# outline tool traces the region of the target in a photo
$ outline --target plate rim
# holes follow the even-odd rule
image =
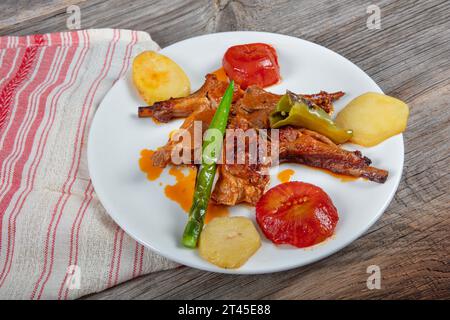
[[[298,263],[291,263],[281,267],[272,267],[262,270],[257,270],[223,269],[211,264],[201,265],[201,266],[178,259],[176,255],[161,251],[146,241],[134,234],[128,232],[120,216],[115,214],[114,211],[104,199],[102,191],[98,192],[97,190],[102,190],[97,183],[95,170],[92,169],[93,148],[92,137],[94,131],[93,129],[98,121],[97,112],[103,108],[104,102],[112,92],[115,87],[125,80],[126,75],[115,82],[105,95],[99,105],[93,117],[89,131],[87,145],[87,159],[89,175],[97,197],[107,213],[119,227],[125,231],[129,236],[153,252],[169,260],[185,266],[205,271],[218,273],[238,275],[263,274],[285,271],[305,266],[330,257],[339,251],[353,243],[368,231],[380,218],[384,213],[392,201],[397,191],[403,175],[404,165],[404,141],[403,134],[399,134],[401,146],[401,167],[398,176],[390,193],[378,213],[367,223],[367,227],[362,229],[347,240],[325,254],[315,256]],[[313,42],[293,36],[277,33],[253,31],[225,31],[200,35],[193,37],[181,40],[159,50],[160,52],[172,46],[178,45],[191,40],[218,35],[237,34],[250,34],[265,35],[290,38],[295,41],[302,41],[321,48],[345,60],[367,76],[382,94],[384,92],[373,79],[363,70],[359,66],[340,54],[328,48]]]

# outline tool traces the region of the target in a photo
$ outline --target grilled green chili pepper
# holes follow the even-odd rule
[[[182,240],[183,245],[189,248],[195,248],[202,230],[211,192],[212,187],[216,171],[217,158],[220,156],[220,152],[227,123],[234,90],[234,83],[232,80],[224,94],[211,122],[208,130],[211,135],[206,137],[202,147],[202,164],[198,173],[194,192],[193,201],[189,214],[189,219],[185,228]],[[216,134],[213,134],[213,128]]]
[[[306,128],[307,129],[313,130],[327,137],[337,144],[343,143],[349,140],[353,135],[352,130],[348,130],[338,127],[327,113],[321,108],[309,101],[301,97],[290,92],[287,92],[279,101],[275,110],[270,116],[270,124],[271,128],[278,128],[289,125]]]

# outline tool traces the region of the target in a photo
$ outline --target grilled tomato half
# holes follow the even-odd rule
[[[322,189],[312,184],[300,182],[288,182],[276,186],[268,191],[261,197],[256,206],[256,219],[259,225],[266,237],[276,244],[290,244],[300,248],[314,245],[323,241],[332,235],[339,219],[337,211],[330,198]]]
[[[277,54],[274,48],[268,44],[260,43],[252,43],[250,44],[246,44],[233,46],[228,49],[225,54],[222,61],[223,67],[228,77],[232,79],[244,89],[251,85],[257,85],[264,88],[265,87],[275,84],[280,81],[280,71]]]

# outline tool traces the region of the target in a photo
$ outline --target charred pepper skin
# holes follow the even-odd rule
[[[327,113],[322,109],[310,101],[288,91],[279,101],[276,108],[271,114],[269,118],[271,128],[279,128],[285,126],[293,126],[300,127],[315,131],[327,137],[337,144],[341,144],[347,142],[352,136],[352,130],[349,130],[338,127]]]

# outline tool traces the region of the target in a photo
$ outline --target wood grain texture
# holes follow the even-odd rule
[[[91,299],[319,299],[352,299],[359,298],[382,299],[407,299],[450,299],[450,181],[449,177],[450,159],[450,53],[450,2],[445,0],[426,1],[392,0],[375,1],[381,9],[381,30],[369,30],[366,26],[367,15],[366,10],[371,1],[353,0],[335,1],[327,0],[305,1],[208,1],[204,0],[170,1],[153,1],[143,0],[129,1],[109,0],[64,1],[50,0],[29,2],[8,0],[0,3],[0,35],[13,34],[22,35],[66,30],[66,7],[73,3],[81,7],[82,28],[114,27],[148,31],[161,47],[197,35],[220,31],[239,30],[253,30],[275,32],[299,37],[325,46],[341,54],[359,66],[377,82],[385,92],[406,101],[412,111],[405,136],[405,164],[403,178],[394,199],[382,217],[366,234],[343,250],[328,258],[308,266],[281,273],[251,276],[235,276],[210,273],[184,267],[148,275],[86,298]],[[381,290],[368,290],[366,267],[377,264],[382,269]]]

